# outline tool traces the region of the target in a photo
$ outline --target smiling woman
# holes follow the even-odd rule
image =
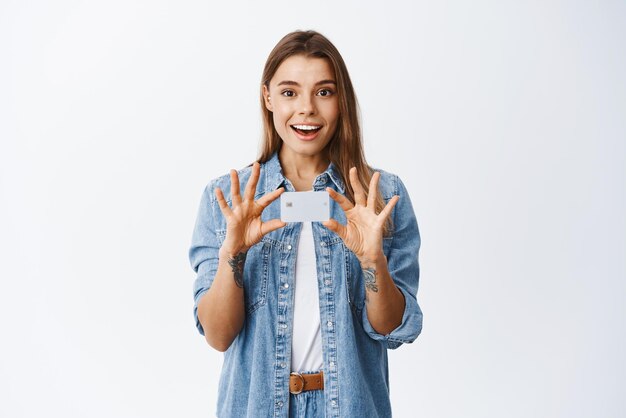
[[[334,71],[326,59],[310,57],[303,55],[294,55],[284,60],[268,84],[262,84],[264,104],[268,111],[272,114],[274,126],[283,143],[279,154],[281,161],[295,160],[299,158],[314,158],[322,153],[334,135],[339,117],[339,105],[336,93],[336,85]]]
[[[225,353],[219,392],[218,417],[391,417],[387,360],[387,350],[415,340],[422,328],[422,313],[416,299],[419,278],[418,255],[420,240],[417,223],[407,191],[398,176],[368,166],[363,153],[355,94],[342,57],[329,40],[315,31],[296,31],[285,36],[270,53],[261,80],[261,103],[264,119],[264,147],[258,162],[209,182],[203,193],[190,251],[190,261],[197,274],[194,288],[196,325],[210,346]],[[323,222],[281,222],[278,198],[285,190],[326,192],[330,198],[330,218]]]

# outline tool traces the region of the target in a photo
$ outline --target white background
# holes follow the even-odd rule
[[[0,417],[204,417],[214,415],[221,355],[209,348],[195,329],[192,316],[192,272],[186,256],[203,186],[212,178],[250,163],[257,155],[261,129],[258,90],[263,63],[275,43],[290,30],[316,28],[334,42],[346,60],[361,104],[366,150],[371,164],[399,174],[409,189],[422,232],[420,303],[424,312],[424,331],[415,343],[390,352],[391,395],[396,417],[456,418],[461,417],[626,417],[626,58],[626,4],[620,1],[572,2],[540,1],[318,2],[102,1],[1,1],[0,10]]]

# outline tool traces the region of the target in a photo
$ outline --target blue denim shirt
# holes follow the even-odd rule
[[[405,298],[405,309],[401,324],[387,336],[375,332],[368,319],[362,270],[358,260],[337,235],[319,223],[313,222],[318,282],[323,356],[325,417],[391,417],[387,350],[415,340],[422,328],[422,313],[416,299],[419,278],[418,253],[420,242],[418,227],[410,199],[403,184],[397,176],[382,171],[378,187],[386,203],[394,195],[401,196],[392,213],[393,225],[392,235],[383,239],[383,249],[391,276]],[[219,417],[288,417],[290,368],[296,251],[302,223],[290,223],[284,227],[268,234],[248,251],[243,274],[246,315],[243,328],[226,352],[219,387],[217,413]],[[194,284],[196,326],[202,335],[203,330],[197,316],[197,304],[204,293],[210,288],[218,266],[218,251],[226,235],[226,223],[214,195],[215,188],[220,186],[230,206],[230,177],[226,175],[209,182],[202,196],[189,254],[191,264],[197,275]],[[255,199],[282,186],[288,191],[295,191],[291,183],[283,176],[278,156],[262,164]],[[338,172],[332,164],[314,181],[313,190],[322,191],[328,186],[344,194],[344,185]],[[264,210],[262,217],[264,221],[280,217],[280,201],[276,200]],[[331,217],[345,224],[345,214],[339,206],[331,199]],[[241,194],[251,174],[251,167],[239,171]]]

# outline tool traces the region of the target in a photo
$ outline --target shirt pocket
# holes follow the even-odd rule
[[[246,311],[249,315],[265,304],[267,299],[268,277],[269,260],[270,254],[271,244],[264,236],[263,240],[253,246],[248,250],[244,266],[243,280],[244,292],[244,303]],[[226,234],[226,229],[216,231],[220,246],[222,245]]]

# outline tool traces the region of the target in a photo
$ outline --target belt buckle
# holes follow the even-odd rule
[[[305,382],[304,378],[301,373],[297,372],[293,372],[289,375],[291,376],[295,376],[299,378],[302,382],[302,388],[298,391],[292,391],[290,388],[290,393],[293,394],[299,394],[303,392],[305,384]]]

